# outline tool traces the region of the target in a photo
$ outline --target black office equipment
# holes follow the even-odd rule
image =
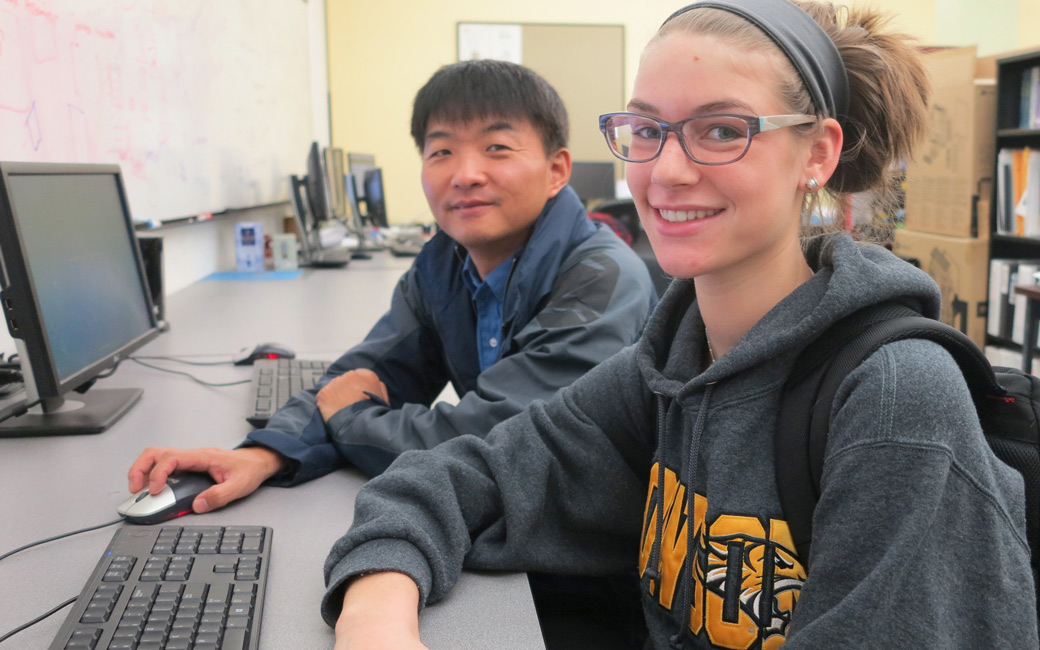
[[[334,216],[328,176],[318,143],[314,141],[310,148],[307,160],[308,173],[302,179],[295,175],[290,176],[290,196],[300,241],[300,265],[320,268],[340,268],[348,264],[350,259],[349,251],[342,246],[347,230],[346,225]]]
[[[257,360],[266,359],[295,358],[295,352],[290,348],[282,344],[271,342],[266,342],[242,348],[233,358],[233,365],[253,365]]]
[[[363,181],[367,218],[372,225],[382,228],[389,227],[385,199],[385,192],[381,168],[375,168],[365,171]]]
[[[374,155],[354,152],[347,152],[347,170],[359,183],[363,181],[364,176],[366,172],[377,167]],[[362,186],[357,188],[359,192],[357,196],[358,200],[362,201],[366,198],[364,192],[364,187]]]
[[[324,361],[289,359],[266,360],[262,359],[254,363],[249,397],[247,401],[247,421],[255,427],[264,427],[273,413],[286,403],[292,395],[299,391],[313,387],[324,374],[331,363]]]
[[[4,162],[0,164],[0,252],[3,260],[2,307],[11,336],[15,339],[25,383],[26,400],[0,409],[0,417],[12,416],[38,400],[41,408],[0,422],[0,436],[52,435],[102,432],[137,401],[141,389],[104,389],[70,397],[72,390],[85,391],[98,376],[160,333],[118,165],[26,163]]]
[[[614,162],[594,162],[574,161],[572,165],[571,175],[569,183],[578,195],[580,200],[587,205],[594,200],[611,199],[616,198],[616,187],[615,166]]]
[[[117,530],[49,648],[55,650],[130,648],[177,648],[254,650],[258,647],[273,530],[259,526],[129,526]]]
[[[146,525],[162,523],[192,513],[194,500],[201,494],[217,483],[207,472],[188,472],[176,471],[167,476],[166,483],[160,491],[153,495],[147,487],[130,496],[117,507],[117,511],[128,523]]]
[[[329,184],[328,172],[318,144],[317,142],[312,142],[307,158],[307,171],[306,180],[307,198],[313,219],[320,226],[333,220],[332,196],[333,192]]]
[[[138,243],[140,248],[146,276],[155,316],[163,331],[168,331],[169,324],[165,319],[165,301],[163,263],[163,241],[161,237],[138,237]]]
[[[369,237],[373,227],[366,215],[362,212],[358,197],[359,193],[356,176],[352,173],[347,173],[344,177],[345,200],[351,216],[349,223],[358,240],[357,246],[352,252],[352,259],[371,259],[370,251],[383,250],[382,244],[370,242]]]

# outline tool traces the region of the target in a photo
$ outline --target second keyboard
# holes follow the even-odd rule
[[[254,363],[250,394],[247,406],[247,421],[255,427],[264,427],[273,413],[286,404],[291,396],[297,392],[314,387],[332,362],[295,359],[261,359]]]

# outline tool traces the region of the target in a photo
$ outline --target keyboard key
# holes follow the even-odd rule
[[[248,633],[246,629],[229,629],[225,635],[221,646],[221,650],[246,650],[248,646]]]
[[[101,628],[81,628],[74,631],[69,641],[65,646],[66,650],[93,650],[101,636],[102,632]]]

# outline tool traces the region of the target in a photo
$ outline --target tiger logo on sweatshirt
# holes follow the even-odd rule
[[[671,470],[666,468],[663,499],[657,499],[657,471],[655,465],[646,503],[639,567],[641,575],[645,575],[657,536],[658,502],[663,504],[662,536],[658,566],[660,578],[647,580],[648,593],[663,607],[672,611],[683,597],[683,580],[692,580],[689,591],[689,629],[695,635],[705,634],[714,648],[772,650],[781,646],[785,640],[806,573],[793,550],[794,546],[786,521],[724,513],[707,522],[707,499],[698,493],[693,495],[691,510],[686,488]],[[687,562],[688,547],[694,554],[694,562]],[[688,545],[689,534],[695,536]]]

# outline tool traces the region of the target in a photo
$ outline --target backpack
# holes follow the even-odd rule
[[[960,331],[897,303],[883,303],[859,311],[832,325],[800,354],[785,386],[777,432],[774,458],[781,505],[798,553],[807,570],[812,537],[812,517],[818,500],[833,397],[844,378],[882,344],[910,338],[924,338],[943,345],[953,356],[968,384],[987,441],[998,458],[1021,473],[1025,479],[1027,532],[1037,596],[1040,605],[1040,379],[1015,368],[992,367],[981,350]]]

